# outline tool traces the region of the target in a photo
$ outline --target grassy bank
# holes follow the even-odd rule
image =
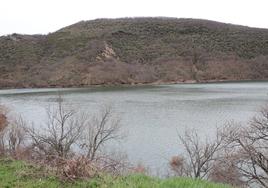
[[[112,177],[107,175],[92,179],[87,181],[85,180],[78,180],[74,182],[64,182],[59,179],[51,172],[43,168],[38,166],[25,163],[25,162],[7,159],[0,159],[0,187],[7,188],[16,188],[21,187],[25,188],[42,187],[50,188],[65,187],[86,187],[93,188],[97,187],[104,188],[147,188],[175,188],[173,187],[186,188],[190,187],[193,188],[228,188],[229,186],[218,184],[216,184],[205,181],[188,179],[189,178],[171,178],[163,180],[146,176],[145,175],[135,174],[123,177]]]

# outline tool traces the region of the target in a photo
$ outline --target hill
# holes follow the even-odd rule
[[[83,86],[101,84],[131,84],[146,83],[183,82],[188,81],[199,82],[223,80],[255,80],[268,79],[268,29],[262,29],[228,24],[205,20],[193,19],[159,18],[123,18],[119,19],[100,19],[89,21],[83,21],[46,35],[26,35],[14,34],[0,37],[0,87],[60,87]]]

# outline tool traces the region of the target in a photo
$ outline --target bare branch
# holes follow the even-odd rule
[[[81,144],[80,145],[83,150],[86,150],[86,155],[90,160],[94,160],[95,159],[97,154],[105,145],[108,141],[119,139],[120,137],[119,133],[120,127],[119,119],[114,118],[113,115],[111,107],[110,107],[105,106],[101,111],[99,116],[95,116],[92,121],[86,123],[84,132],[83,137],[81,140]]]
[[[202,143],[195,130],[194,130],[190,132],[186,131],[183,136],[179,135],[179,138],[184,147],[185,151],[185,156],[173,158],[170,164],[172,169],[177,175],[182,176],[187,176],[195,178],[207,178],[210,171],[211,171],[213,164],[216,159],[217,155],[216,155],[219,150],[221,149],[222,141],[221,137],[217,134],[216,139],[212,142],[208,142]]]

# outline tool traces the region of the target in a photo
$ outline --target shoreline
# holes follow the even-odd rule
[[[123,83],[123,84],[118,83],[114,84],[109,83],[105,84],[101,84],[81,85],[49,85],[45,86],[23,87],[18,87],[14,86],[8,87],[1,87],[0,85],[0,90],[17,89],[48,89],[52,88],[50,89],[56,88],[54,89],[61,88],[87,88],[94,87],[92,88],[107,87],[130,87],[149,86],[157,86],[164,85],[183,84],[201,84],[224,83],[251,82],[268,82],[268,79],[255,80],[253,79],[242,79],[240,80],[203,80],[199,81],[195,80],[175,81],[161,81],[161,80],[153,82],[143,83],[131,83],[127,84]]]

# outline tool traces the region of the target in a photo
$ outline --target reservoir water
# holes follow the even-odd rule
[[[111,144],[108,149],[124,152],[132,163],[141,163],[150,168],[153,173],[159,172],[162,173],[167,166],[168,160],[173,156],[183,151],[178,140],[178,134],[182,133],[186,129],[196,129],[203,138],[211,137],[216,127],[221,127],[229,121],[246,122],[259,111],[261,107],[267,104],[268,100],[268,82],[238,82],[234,83],[185,84],[150,86],[120,87],[103,87],[81,88],[47,89],[18,89],[0,90],[0,103],[5,105],[14,113],[22,115],[29,122],[34,122],[35,126],[38,126],[44,122],[46,117],[45,107],[54,105],[59,91],[64,95],[64,101],[74,106],[91,114],[96,113],[102,105],[112,105],[116,116],[120,118],[122,127],[125,137],[122,141]]]

